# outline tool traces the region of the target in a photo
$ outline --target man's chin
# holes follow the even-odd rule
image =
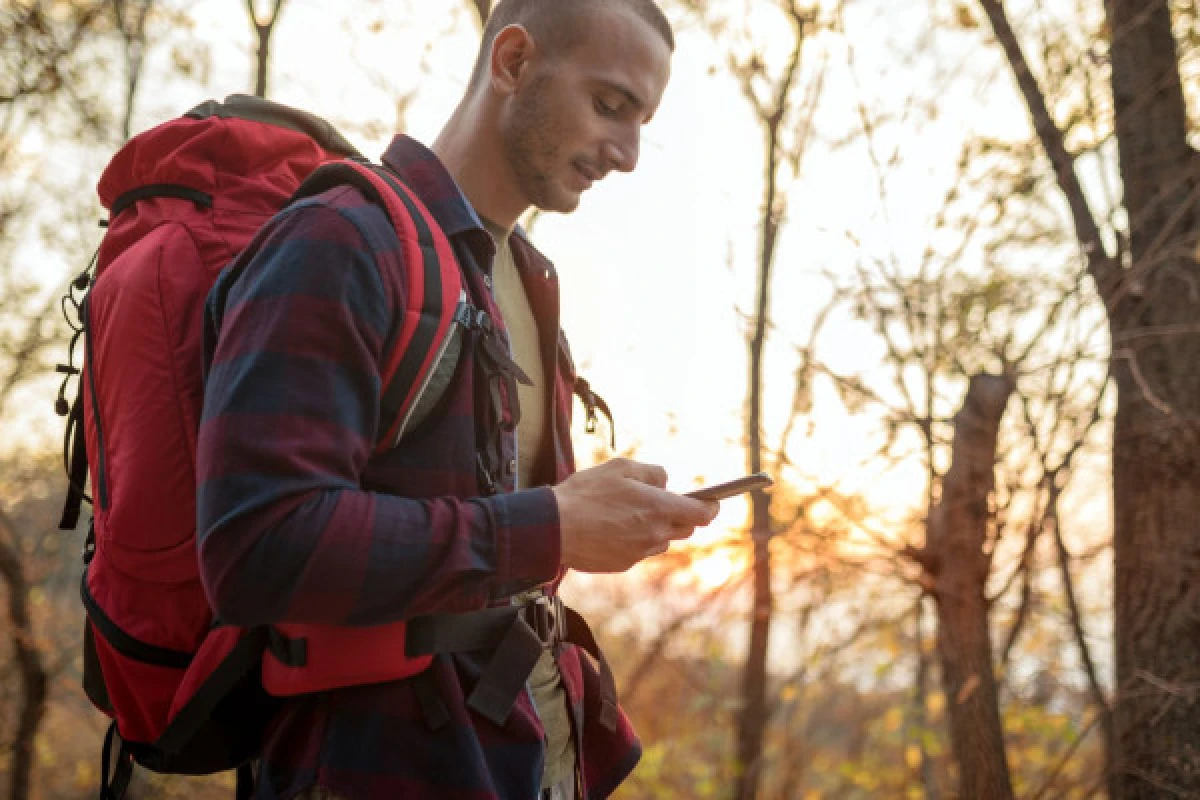
[[[552,197],[543,197],[533,204],[541,211],[564,214],[573,213],[580,205],[581,193],[564,191],[556,194]]]

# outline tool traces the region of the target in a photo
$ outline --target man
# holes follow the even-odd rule
[[[340,187],[296,204],[275,218],[242,256],[243,271],[221,300],[209,299],[218,339],[210,358],[198,452],[198,524],[203,580],[220,619],[239,625],[294,623],[368,627],[445,612],[467,614],[512,603],[529,605],[553,591],[565,570],[620,572],[713,520],[717,506],[666,492],[663,469],[621,459],[573,474],[569,432],[572,368],[559,336],[557,276],[552,266],[513,228],[528,207],[570,213],[585,190],[612,170],[633,171],[638,159],[640,128],[653,116],[666,86],[674,43],[669,25],[652,0],[502,0],[493,11],[469,88],[431,150],[400,135],[382,159],[423,202],[450,243],[475,298],[496,320],[500,338],[529,380],[513,398],[501,393],[502,414],[489,467],[480,454],[480,366],[467,349],[441,407],[395,449],[373,456],[371,446],[379,426],[380,359],[396,323],[400,245],[385,215],[355,188]],[[602,705],[603,669],[576,646],[551,637],[520,692],[496,719],[477,713],[472,691],[486,676],[488,654],[440,654],[420,676],[290,698],[270,733],[258,776],[257,798],[604,798],[633,770],[641,750],[624,715]]]

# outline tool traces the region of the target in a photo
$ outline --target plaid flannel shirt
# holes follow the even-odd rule
[[[269,222],[239,259],[244,269],[232,284],[209,295],[204,408],[197,449],[198,533],[202,579],[217,612],[233,624],[310,623],[372,626],[428,613],[477,610],[561,577],[557,507],[550,486],[574,471],[570,429],[574,370],[559,328],[559,285],[554,267],[520,235],[511,244],[539,327],[543,363],[556,366],[547,420],[553,435],[537,462],[535,487],[515,491],[515,435],[504,435],[505,486],[498,495],[480,496],[476,471],[476,388],[469,347],[439,409],[396,448],[371,455],[380,427],[380,364],[398,328],[406,281],[399,243],[385,213],[348,186],[293,204]],[[318,785],[348,800],[397,797],[482,800],[537,797],[544,755],[543,730],[526,688],[502,728],[468,710],[465,700],[483,665],[469,655],[439,656],[430,669],[453,721],[435,731],[425,724],[411,680],[357,687],[291,698],[269,732],[256,797],[285,799]],[[397,136],[382,159],[421,198],[447,237],[473,291],[508,339],[489,289],[494,244],[452,178],[433,153],[409,137]],[[614,733],[597,723],[602,681],[590,656],[567,644],[559,658],[588,798],[606,797],[633,770],[642,750],[623,713]]]

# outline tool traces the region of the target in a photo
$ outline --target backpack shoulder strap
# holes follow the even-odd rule
[[[324,165],[312,173],[293,196],[293,200],[315,195],[339,186],[353,185],[369,200],[385,210],[401,242],[408,293],[399,332],[385,358],[383,372],[382,419],[389,420],[377,445],[378,451],[394,446],[402,433],[416,426],[411,414],[422,398],[421,408],[426,414],[432,406],[429,397],[439,398],[446,385],[429,386],[429,377],[448,382],[450,372],[434,369],[456,317],[465,303],[465,282],[448,240],[418,196],[396,176],[385,168],[362,160],[344,160]]]

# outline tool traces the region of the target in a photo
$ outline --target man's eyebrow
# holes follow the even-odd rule
[[[629,88],[621,84],[611,81],[602,79],[600,82],[605,88],[618,93],[622,95],[637,111],[641,111],[645,109],[645,103]]]

